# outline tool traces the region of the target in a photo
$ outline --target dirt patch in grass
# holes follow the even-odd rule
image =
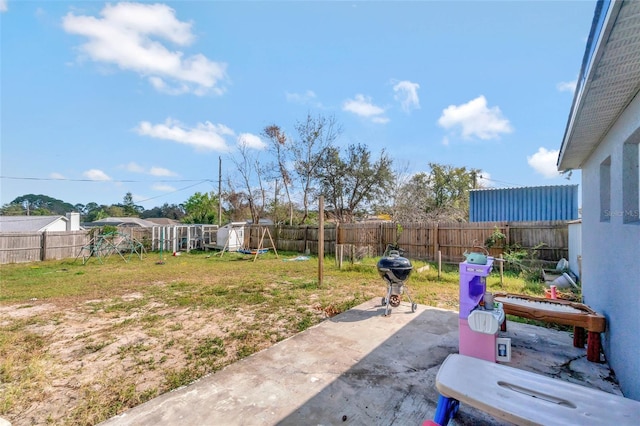
[[[165,392],[182,386],[293,335],[319,322],[372,298],[385,295],[386,287],[373,267],[347,267],[340,271],[330,261],[325,263],[325,282],[318,286],[316,262],[282,262],[282,258],[265,256],[256,262],[248,262],[233,254],[220,259],[201,252],[168,259],[165,265],[155,265],[156,257],[126,263],[114,259],[104,263],[42,262],[34,272],[21,265],[3,265],[3,279],[0,288],[0,415],[16,425],[93,425]],[[439,281],[435,275],[415,274],[410,280],[411,295],[417,303],[457,310],[458,275],[443,276]]]

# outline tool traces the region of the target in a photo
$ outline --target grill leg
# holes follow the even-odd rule
[[[385,314],[383,315],[387,316],[389,314],[390,308],[389,303],[390,305],[390,301],[392,289],[392,285],[390,283],[388,286],[388,290],[386,300]]]
[[[406,293],[408,298],[411,303],[412,305],[413,303],[413,301],[409,292],[408,286],[404,285],[404,290]]]
[[[417,305],[412,299],[407,286],[405,284],[404,288],[404,292],[405,291],[411,304],[411,311],[414,312],[417,310]]]

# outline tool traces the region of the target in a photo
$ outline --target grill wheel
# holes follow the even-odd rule
[[[398,295],[391,295],[390,297],[389,304],[393,307],[398,307],[400,304],[400,296]]]

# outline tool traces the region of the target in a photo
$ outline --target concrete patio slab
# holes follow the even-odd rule
[[[438,397],[434,381],[439,367],[447,355],[458,352],[458,313],[420,305],[413,314],[408,303],[402,304],[385,317],[380,298],[375,298],[187,386],[160,396],[107,421],[102,425],[186,425],[421,425],[424,420],[433,418]],[[585,349],[574,348],[570,333],[541,327],[509,322],[507,332],[501,332],[499,336],[512,338],[512,366],[614,393],[621,394],[607,365],[587,362]],[[503,424],[484,413],[463,405],[452,425]]]

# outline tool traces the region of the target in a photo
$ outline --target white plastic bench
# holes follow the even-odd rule
[[[640,402],[609,393],[515,368],[475,358],[457,354],[450,354],[441,366],[436,378],[436,387],[441,395],[433,422],[445,426],[457,411],[459,402],[470,405],[495,417],[519,425],[637,425],[640,418]]]

